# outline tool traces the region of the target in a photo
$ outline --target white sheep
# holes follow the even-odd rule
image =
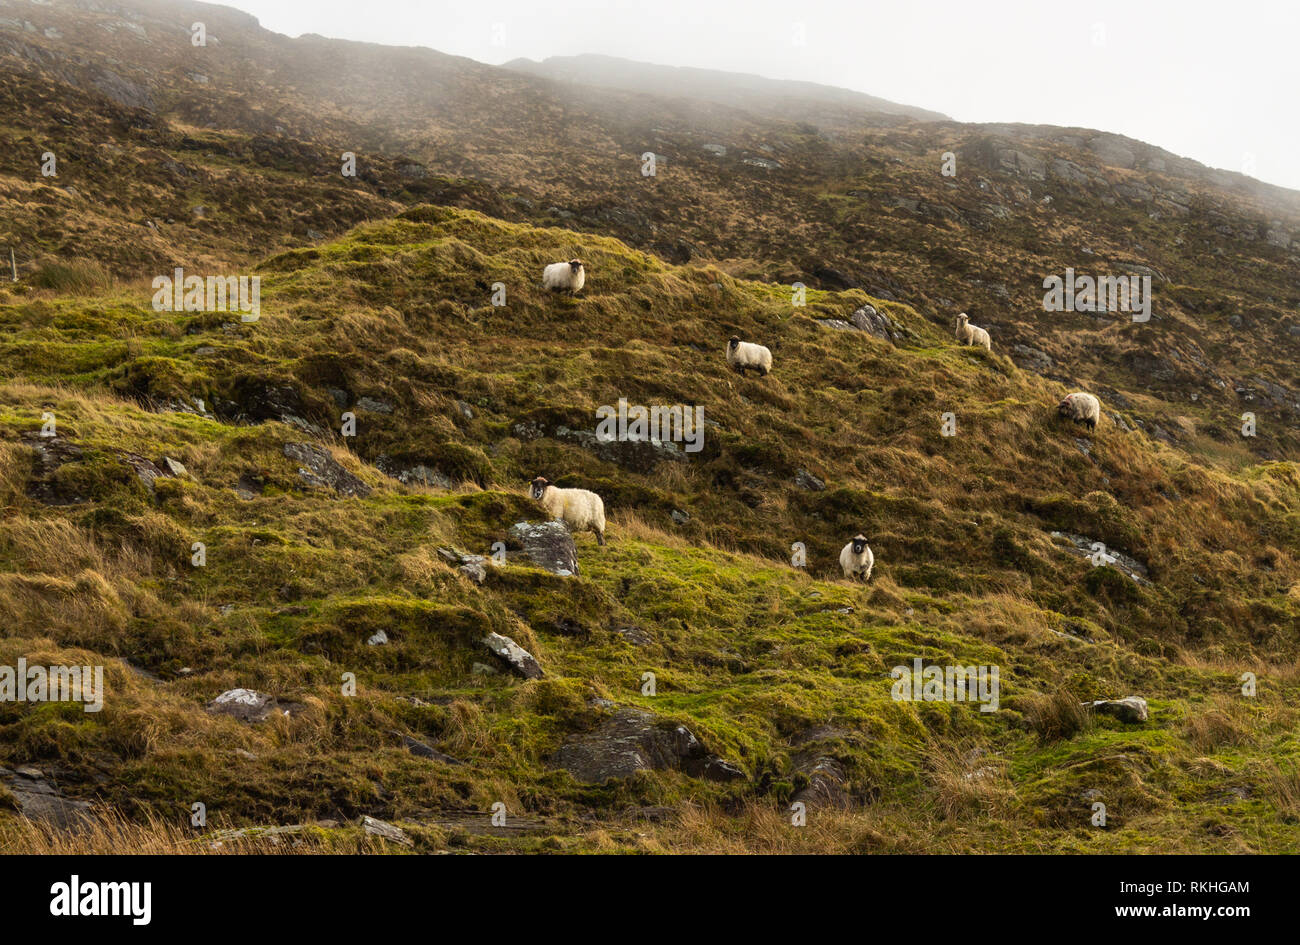
[[[746,342],[742,342],[738,336],[733,335],[729,340],[726,356],[727,364],[742,374],[747,368],[751,368],[759,372],[760,376],[765,376],[771,371],[772,363],[772,356],[770,350],[762,345]]]
[[[858,534],[847,544],[843,548],[840,554],[839,560],[845,579],[859,578],[863,582],[869,581],[874,564],[874,556],[863,534]]]
[[[543,270],[543,286],[547,289],[575,293],[582,289],[585,283],[585,271],[583,263],[578,259],[573,259],[568,262],[561,262],[548,265]]]
[[[956,335],[957,339],[964,344],[980,346],[991,352],[991,340],[987,331],[983,328],[969,324],[969,317],[966,313],[962,313],[957,316]]]
[[[603,500],[595,493],[581,488],[560,488],[551,484],[544,478],[539,476],[531,482],[531,496],[540,502],[547,513],[555,520],[563,521],[571,531],[593,530],[600,545],[605,545],[604,533],[606,524]]]
[[[1075,392],[1066,396],[1058,406],[1058,415],[1077,423],[1086,424],[1090,430],[1095,428],[1100,419],[1100,404],[1098,398],[1091,394],[1083,392]]]

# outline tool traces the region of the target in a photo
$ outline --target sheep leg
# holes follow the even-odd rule
[[[594,531],[599,545],[603,546],[606,544],[604,536],[602,531]]]

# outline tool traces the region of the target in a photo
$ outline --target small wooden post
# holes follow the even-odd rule
[[[15,283],[19,281],[18,273],[16,264],[16,260],[13,248],[11,246],[11,257],[12,279]]]

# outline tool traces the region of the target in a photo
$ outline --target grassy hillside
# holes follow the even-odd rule
[[[1053,407],[1068,388],[994,355],[954,346],[948,327],[904,304],[849,291],[815,290],[795,309],[787,286],[741,280],[712,265],[673,265],[605,236],[507,222],[467,210],[423,205],[323,244],[265,258],[261,319],[152,311],[146,283],[0,289],[0,662],[104,662],[109,680],[105,709],[0,703],[0,767],[39,766],[67,796],[99,801],[130,820],[183,829],[194,801],[229,826],[320,824],[304,837],[333,849],[363,846],[362,814],[401,824],[419,850],[1297,851],[1300,790],[1295,768],[1300,634],[1300,468],[1159,441],[1109,398],[1095,435],[1056,419]],[[586,784],[558,766],[566,747],[600,737],[627,706],[648,710],[665,733],[683,725],[724,769],[667,768]],[[534,475],[600,492],[611,515],[608,546],[577,535],[580,575],[562,577],[530,564],[509,526],[545,518],[523,487]],[[699,454],[592,441],[596,407],[631,403],[702,405],[708,427]],[[913,661],[1001,667],[1001,708],[891,700],[890,668]],[[218,694],[238,686],[274,695],[288,712],[252,724],[205,711]],[[771,346],[775,372],[762,380],[729,372],[721,352],[733,332]],[[575,298],[545,294],[537,283],[542,264],[576,254],[588,262],[588,286]],[[543,677],[524,681],[503,670],[478,641],[489,631],[509,636],[538,660]],[[870,537],[878,565],[867,587],[838,579],[837,550],[858,530]],[[1133,694],[1149,700],[1150,720],[1137,725],[1081,712],[1078,702]],[[821,324],[867,305],[893,321],[897,342]],[[505,542],[507,559],[477,585],[438,549],[483,555]],[[1069,537],[1097,541],[1137,562],[1140,581],[1114,566],[1094,568]],[[41,845],[18,820],[0,810],[0,844]],[[313,485],[303,445],[324,451],[329,486]],[[788,824],[792,800],[808,803],[808,827]],[[508,827],[489,826],[493,803],[506,804]],[[1108,826],[1090,826],[1093,803],[1106,803]],[[1242,696],[1240,675],[1257,674],[1258,695]],[[807,568],[790,565],[793,543],[807,546]],[[957,436],[940,435],[943,413],[956,414]],[[355,415],[356,437],[340,437],[345,411]],[[205,544],[206,565],[191,565],[193,542]],[[494,283],[506,286],[506,306],[491,305]],[[38,436],[50,413],[58,437]]]

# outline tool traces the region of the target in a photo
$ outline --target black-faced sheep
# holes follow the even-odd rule
[[[547,265],[543,272],[543,284],[544,288],[557,291],[567,291],[572,294],[582,289],[585,283],[585,271],[583,263],[578,259],[573,259],[568,262],[563,262]]]
[[[983,328],[969,324],[969,316],[965,313],[961,313],[956,318],[956,337],[962,344],[980,346],[991,352],[991,340],[988,332]]]
[[[578,488],[560,488],[550,484],[544,477],[538,477],[531,482],[531,496],[540,503],[551,518],[564,522],[570,530],[576,532],[588,530],[594,532],[600,546],[605,544],[604,532],[606,524],[603,500],[594,492]]]
[[[1100,402],[1094,395],[1083,392],[1075,392],[1066,396],[1058,406],[1058,416],[1082,424],[1086,424],[1090,430],[1095,428],[1100,419]]]
[[[862,534],[858,534],[847,544],[843,548],[840,554],[839,561],[845,578],[850,579],[857,578],[864,582],[869,581],[874,564],[874,555],[867,543],[867,539]]]
[[[755,369],[761,376],[765,376],[771,371],[772,363],[772,356],[770,351],[766,346],[741,341],[738,336],[733,335],[729,340],[726,355],[727,364],[743,375],[746,369]]]

